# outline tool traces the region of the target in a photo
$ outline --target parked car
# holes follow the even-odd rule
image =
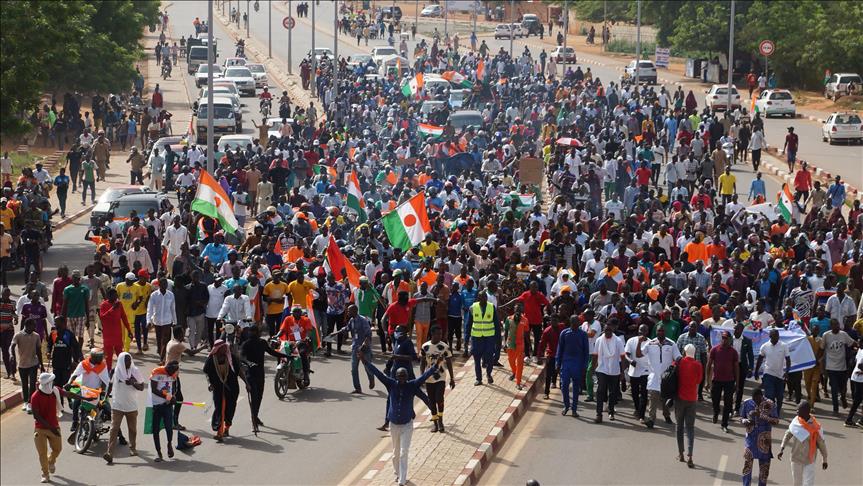
[[[653,62],[648,60],[642,60],[638,62],[638,68],[637,68],[639,83],[643,82],[647,84],[657,84],[657,69]],[[627,76],[634,80],[636,76],[636,61],[632,60],[626,67],[625,72]]]
[[[441,5],[436,4],[432,4],[424,7],[420,13],[420,16],[425,17],[439,17],[443,16],[443,9]]]
[[[387,19],[392,18],[397,21],[402,18],[402,11],[400,7],[395,5],[386,6],[382,7],[381,12],[383,18]]]
[[[848,143],[863,143],[863,123],[859,114],[848,112],[833,113],[826,119],[822,125],[822,139],[830,144],[839,140],[845,141]]]
[[[513,27],[513,24],[499,24],[495,27],[494,36],[495,39],[508,39],[513,38],[518,36],[518,34]]]
[[[249,69],[253,76],[257,88],[262,88],[268,85],[268,78],[266,70],[263,64],[257,63],[249,63],[244,66]]]
[[[849,87],[853,85],[853,89],[855,93],[859,94],[863,88],[863,82],[860,75],[855,73],[834,73],[829,79],[825,86],[824,91],[825,97],[835,100],[842,96],[849,95]]]
[[[777,115],[784,116],[796,117],[796,105],[791,92],[784,90],[768,90],[763,91],[755,103],[756,109],[766,117]]]
[[[538,36],[543,27],[542,22],[538,15],[534,14],[524,14],[522,18],[521,26],[526,30],[528,36],[530,35],[534,35]]]
[[[139,185],[135,186],[131,185],[120,185],[107,188],[100,196],[96,204],[90,214],[90,223],[83,239],[88,240],[91,235],[96,236],[101,230],[107,221],[108,214],[111,210],[111,205],[120,198],[130,194],[153,193],[152,189],[148,186]],[[162,138],[156,143],[163,142]],[[165,137],[169,139],[174,137]]]
[[[528,30],[520,23],[512,23],[511,25],[514,33],[516,37],[527,37],[528,35]]]
[[[208,81],[208,64],[204,63],[199,65],[197,70],[194,75],[196,87],[200,87],[206,85]],[[222,73],[220,66],[214,65],[213,77],[215,81],[215,79],[220,77]]]
[[[225,69],[222,79],[234,82],[242,95],[255,96],[256,92],[256,85],[255,80],[250,70],[244,66],[232,66]]]
[[[560,46],[554,48],[551,52],[550,57],[559,63],[564,61],[564,47]],[[577,63],[577,56],[574,48],[570,47],[566,47],[565,54],[567,63]]]
[[[706,92],[705,105],[713,111],[718,110],[726,110],[728,107],[728,89],[726,85],[714,85]],[[736,87],[732,87],[731,100],[731,109],[738,108],[741,106],[741,99]]]

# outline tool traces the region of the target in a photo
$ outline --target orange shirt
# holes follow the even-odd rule
[[[299,332],[301,339],[305,339],[308,335],[309,332],[313,327],[309,318],[304,316],[300,318],[298,323],[291,314],[283,320],[279,330],[281,332],[280,341],[297,341],[293,332]]]
[[[707,251],[709,256],[712,257],[714,256],[721,261],[727,259],[727,251],[725,246],[721,244],[712,243],[707,246]]]
[[[705,263],[709,262],[709,255],[707,250],[707,246],[702,242],[698,242],[692,241],[685,246],[684,249],[688,256],[688,263],[694,263],[699,260]]]

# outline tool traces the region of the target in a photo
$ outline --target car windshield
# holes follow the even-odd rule
[[[248,68],[242,67],[233,67],[227,69],[225,73],[225,77],[251,77],[251,74]]]
[[[198,69],[198,73],[208,73],[209,71],[209,65],[207,64],[201,64]],[[218,66],[214,66],[214,71],[213,69],[213,73],[220,72],[220,70]]]
[[[223,105],[216,105],[213,115],[216,119],[232,118],[234,117],[233,110],[233,106]],[[208,105],[201,105],[198,111],[198,118],[206,118],[208,115]]]
[[[264,73],[265,71],[263,65],[259,64],[249,64],[251,65],[246,65],[246,66],[251,72],[256,73]]]
[[[729,90],[725,87],[720,87],[715,89],[715,94],[720,95],[727,95]],[[733,88],[732,91],[733,94],[738,94],[736,88]]]
[[[394,48],[384,47],[382,48],[376,48],[375,53],[380,56],[385,55],[397,54],[397,52]]]
[[[107,188],[99,198],[99,204],[103,203],[113,201],[117,199],[121,196],[132,192],[136,192],[136,189],[124,188]],[[137,192],[141,192],[138,189]]]
[[[481,115],[467,114],[455,114],[450,117],[450,123],[454,128],[459,129],[468,126],[481,127],[483,122]]]
[[[225,152],[227,148],[234,149],[240,149],[244,148],[250,141],[239,139],[234,139],[236,140],[231,140],[220,142],[218,146],[220,152]]]
[[[791,94],[788,92],[775,92],[771,94],[770,99],[773,100],[791,100],[792,98]]]
[[[848,115],[837,115],[835,119],[835,124],[861,124],[861,119],[858,115],[854,114],[850,114]]]
[[[139,215],[145,215],[149,209],[154,209],[158,210],[158,204],[155,199],[151,202],[141,201],[119,201],[113,204],[112,211],[114,212],[115,218],[129,218],[130,213],[134,210]]]

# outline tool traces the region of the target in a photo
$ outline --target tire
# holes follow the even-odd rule
[[[287,395],[288,391],[287,376],[287,370],[284,368],[278,370],[274,378],[274,389],[275,393],[279,400],[283,400]]]
[[[307,388],[308,387],[310,383],[308,379],[307,378],[303,378],[303,379],[296,380],[296,383],[299,390],[303,390]]]
[[[82,420],[76,432],[74,445],[76,453],[84,454],[93,442],[95,435],[95,427],[94,420],[88,417]]]

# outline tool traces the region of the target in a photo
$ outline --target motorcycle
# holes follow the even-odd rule
[[[162,64],[161,75],[161,77],[165,80],[171,76],[171,66],[170,61],[169,61]]]
[[[729,138],[720,146],[725,153],[728,161],[729,161],[729,165],[733,165],[736,163],[735,150],[735,142],[733,138]]]
[[[260,111],[264,119],[270,116],[271,110],[272,101],[269,99],[262,99],[260,102]]]
[[[80,412],[81,416],[79,425],[74,434],[74,448],[77,453],[83,454],[89,449],[93,442],[98,440],[101,435],[109,432],[111,420],[110,411],[106,405],[107,395],[103,394],[101,388],[95,389],[86,387],[82,385],[75,385],[69,391],[80,396]]]
[[[304,365],[304,361],[308,363],[308,354],[311,342],[307,339],[299,342],[287,341],[282,341],[275,339],[271,339],[270,342],[275,349],[282,348],[279,350],[289,358],[285,359],[280,359],[274,379],[274,390],[277,397],[282,400],[287,396],[288,390],[297,389],[301,390],[306,388],[310,385],[309,374],[307,370],[308,364]]]

